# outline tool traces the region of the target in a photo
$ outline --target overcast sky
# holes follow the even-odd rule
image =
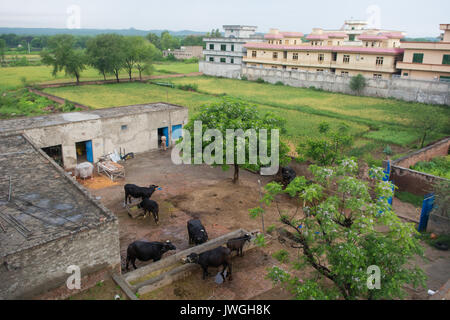
[[[225,24],[241,24],[258,26],[258,32],[265,32],[274,27],[286,31],[300,31],[308,34],[314,26],[329,29],[341,28],[344,19],[369,19],[373,25],[388,29],[406,31],[409,36],[439,36],[439,23],[450,23],[450,1],[445,0],[321,0],[210,0],[43,0],[0,0],[0,27],[66,28],[67,26],[74,27],[104,29],[123,29],[134,28],[144,30],[157,29],[207,31]]]

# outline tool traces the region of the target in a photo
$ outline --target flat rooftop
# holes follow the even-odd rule
[[[116,216],[91,197],[89,193],[75,181],[64,173],[65,172],[34,146],[24,135],[0,135],[0,258],[66,236],[82,231],[95,228],[105,223],[116,220]]]
[[[0,133],[13,132],[22,131],[28,129],[57,125],[61,125],[69,123],[108,118],[112,118],[152,112],[169,111],[174,111],[186,108],[184,107],[171,104],[157,102],[159,103],[153,103],[107,108],[85,111],[66,113],[61,113],[32,117],[26,117],[4,120],[0,120]]]

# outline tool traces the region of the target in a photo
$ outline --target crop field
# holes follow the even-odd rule
[[[44,90],[45,92],[65,98],[69,100],[78,102],[94,108],[101,108],[159,101],[182,105],[188,107],[191,115],[194,114],[199,107],[204,104],[220,101],[221,97],[203,93],[185,91],[174,88],[164,87],[152,84],[134,83],[124,83],[120,84],[112,84],[97,86],[67,87],[55,88],[48,88]],[[291,142],[296,142],[303,137],[311,136],[312,131],[317,133],[317,127],[320,122],[330,120],[326,117],[307,113],[291,109],[286,110],[263,104],[257,104],[264,111],[270,111],[287,120],[287,136]],[[340,123],[346,123],[350,126],[352,135],[360,135],[369,130],[369,126],[345,120],[337,122]]]
[[[72,77],[66,76],[64,72],[59,72],[55,78],[52,74],[52,67],[48,66],[26,66],[24,67],[10,67],[0,68],[0,91],[3,90],[14,89],[23,85],[23,80],[25,80],[27,84],[37,84],[75,81],[76,79]],[[180,62],[173,62],[171,63],[154,64],[154,71],[151,75],[158,75],[182,73],[198,72],[198,64],[194,63],[189,64]],[[92,68],[88,68],[82,72],[80,80],[82,81],[91,80],[103,80],[103,76],[98,73],[98,71]],[[128,77],[128,75],[123,69],[119,77],[124,78]],[[133,72],[133,77],[138,77],[138,74],[137,70]],[[109,75],[106,79],[114,79],[114,76]]]

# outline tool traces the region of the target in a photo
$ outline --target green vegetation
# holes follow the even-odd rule
[[[359,94],[360,94],[363,89],[364,89],[366,85],[366,81],[365,77],[361,74],[359,74],[357,75],[352,77],[349,85],[351,89]]]
[[[372,168],[372,183],[357,178],[358,166],[354,159],[344,159],[335,167],[320,167],[312,164],[309,168],[314,177],[311,184],[304,176],[295,178],[284,190],[281,184],[272,181],[263,188],[265,192],[261,201],[271,212],[275,211],[281,221],[295,236],[296,246],[303,252],[292,262],[295,269],[311,268],[315,270],[309,277],[302,273],[302,279],[279,267],[272,267],[267,276],[276,284],[281,284],[299,300],[310,299],[336,299],[343,298],[347,300],[372,299],[392,299],[406,297],[405,285],[409,284],[413,287],[425,286],[425,273],[413,263],[408,263],[417,256],[423,257],[423,249],[418,238],[410,235],[419,235],[412,223],[403,223],[390,207],[387,201],[379,201],[380,198],[387,199],[393,195],[390,182],[381,181],[384,174],[382,168]],[[297,207],[287,212],[275,204],[283,194],[288,194],[296,199]],[[368,269],[369,266],[377,266],[380,277],[376,279],[373,270]],[[378,227],[383,227],[386,231],[380,232]],[[299,207],[305,214],[298,214]]]
[[[415,206],[416,207],[422,207],[423,197],[424,196],[419,196],[406,191],[396,191],[394,196],[403,202],[406,202],[411,204]]]
[[[418,162],[413,166],[411,166],[411,169],[418,171],[445,178],[450,180],[450,155],[443,157],[436,157],[429,161],[422,161]]]
[[[289,260],[289,254],[286,250],[282,249],[272,254],[273,257],[277,260],[282,263],[288,262]]]
[[[26,89],[19,89],[17,90],[4,92],[0,92],[0,118],[8,118],[22,116],[34,116],[56,112],[61,112],[80,111],[72,104],[67,102],[63,105],[60,105],[44,97],[31,93]]]

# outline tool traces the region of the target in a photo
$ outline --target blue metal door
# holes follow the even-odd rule
[[[182,125],[176,125],[172,126],[172,139],[173,141],[177,141],[181,136],[182,138]]]
[[[93,163],[93,156],[92,141],[90,140],[85,142],[86,149],[86,153],[87,161]]]
[[[422,209],[418,229],[419,232],[424,231],[426,231],[428,221],[430,212],[433,208],[435,197],[434,193],[433,193],[425,195],[423,202]]]

